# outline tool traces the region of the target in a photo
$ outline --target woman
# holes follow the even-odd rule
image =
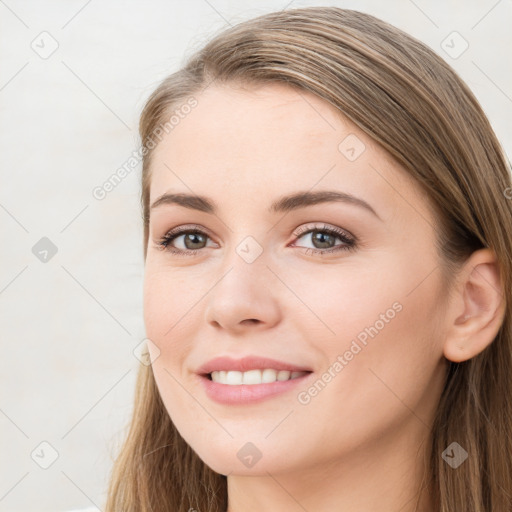
[[[510,200],[511,182],[505,156],[478,102],[454,71],[422,43],[370,15],[327,6],[275,12],[234,26],[209,42],[178,72],[166,78],[148,100],[139,122],[143,156],[142,199],[145,236],[144,316],[151,364],[140,366],[134,412],[127,438],[113,468],[106,511],[327,511],[512,511],[511,300],[512,209]]]

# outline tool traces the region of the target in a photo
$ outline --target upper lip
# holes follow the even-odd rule
[[[290,363],[268,358],[256,356],[247,356],[240,359],[234,359],[227,356],[215,358],[207,362],[197,369],[197,373],[201,375],[205,375],[214,371],[227,370],[243,372],[256,369],[270,369],[292,371],[312,371],[311,369],[303,366],[295,365]]]

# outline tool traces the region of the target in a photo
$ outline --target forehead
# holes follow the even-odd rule
[[[322,99],[310,93],[280,84],[266,84],[258,87],[243,87],[227,85],[211,87],[196,97],[198,103],[161,141],[154,150],[152,159],[150,201],[168,191],[191,193],[210,196],[224,201],[229,197],[235,200],[254,202],[255,196],[270,203],[272,196],[299,190],[332,189],[365,196],[365,199],[391,214],[401,207],[411,208],[400,196],[417,203],[417,209],[422,207],[422,191],[389,154],[335,108]],[[424,215],[429,215],[424,204]]]

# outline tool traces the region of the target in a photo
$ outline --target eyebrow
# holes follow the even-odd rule
[[[324,191],[303,191],[280,197],[269,206],[269,213],[285,213],[302,208],[322,203],[339,202],[355,205],[364,208],[382,221],[381,217],[377,213],[372,206],[362,199],[350,194],[343,192],[326,190]],[[150,209],[153,210],[164,205],[168,205],[175,204],[183,207],[200,211],[211,214],[217,214],[217,208],[214,202],[207,197],[199,195],[194,195],[182,193],[165,193],[153,202]]]

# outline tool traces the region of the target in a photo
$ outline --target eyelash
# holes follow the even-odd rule
[[[329,249],[321,249],[303,248],[306,254],[317,254],[334,253],[340,251],[352,251],[356,249],[356,238],[351,236],[346,232],[338,228],[326,226],[325,224],[321,226],[307,227],[301,228],[295,233],[293,233],[295,237],[300,238],[305,235],[314,232],[326,233],[340,239],[343,243],[335,246]],[[164,235],[158,242],[158,249],[167,250],[172,254],[178,256],[195,256],[199,254],[200,249],[193,250],[187,249],[178,249],[170,245],[176,238],[184,234],[197,234],[204,235],[209,238],[208,234],[201,230],[197,226],[192,228],[180,227],[171,230]]]

